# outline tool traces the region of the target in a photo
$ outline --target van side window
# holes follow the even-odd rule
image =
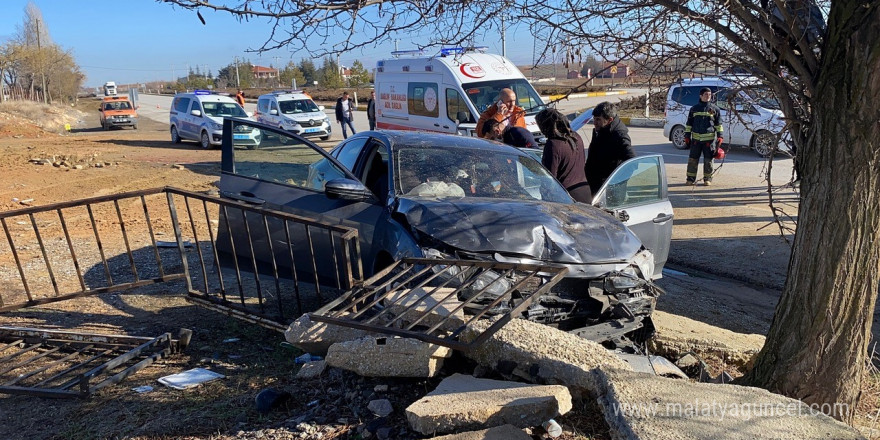
[[[179,112],[184,113],[186,113],[188,108],[189,108],[190,100],[189,98],[179,97],[174,104],[174,109]]]
[[[683,86],[673,95],[673,99],[683,106],[690,107],[695,105],[700,102],[699,91],[703,86]],[[713,94],[717,91],[717,87],[711,86]]]
[[[436,83],[410,82],[408,90],[408,110],[410,115],[433,117],[439,116],[438,94],[437,92],[438,88]]]
[[[446,91],[447,116],[450,120],[454,121],[458,120],[459,123],[475,122],[468,108],[465,100],[464,100],[456,89],[447,88]],[[462,111],[465,115],[459,115]],[[460,118],[459,116],[464,116],[464,118]]]
[[[263,113],[268,113],[268,108],[269,100],[267,99],[261,99],[259,100],[258,101],[257,108],[258,112]]]

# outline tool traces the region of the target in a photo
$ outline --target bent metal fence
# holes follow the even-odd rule
[[[363,279],[357,230],[326,223],[263,207],[168,187],[84,199],[1,213],[0,219],[6,246],[0,237],[0,313],[84,296],[151,286],[159,283],[183,282],[192,302],[282,332],[290,320],[331,300]]]

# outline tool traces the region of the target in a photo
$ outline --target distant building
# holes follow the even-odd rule
[[[568,70],[567,77],[569,79],[575,79],[582,78],[582,76],[580,72],[576,70],[570,70],[569,72]]]
[[[595,76],[597,78],[617,78],[622,79],[627,78],[630,74],[630,70],[628,65],[622,64],[605,63],[603,67],[602,71],[596,73]]]
[[[252,72],[255,78],[260,79],[265,79],[276,78],[280,75],[278,69],[273,68],[254,65],[252,68]]]

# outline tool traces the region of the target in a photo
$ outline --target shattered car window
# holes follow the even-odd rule
[[[570,196],[542,165],[529,156],[488,149],[448,148],[434,146],[430,148],[410,147],[403,146],[399,148],[395,157],[396,180],[395,189],[398,195],[429,197],[482,197],[486,198],[536,200],[565,203],[572,203]]]

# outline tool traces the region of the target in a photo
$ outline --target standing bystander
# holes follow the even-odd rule
[[[245,104],[245,98],[242,90],[240,88],[235,96],[236,103],[237,102],[243,108]]]
[[[616,105],[606,101],[599,104],[593,109],[593,119],[594,129],[586,161],[585,174],[593,194],[597,193],[607,179],[618,166],[627,160],[635,157],[627,127],[620,121]]]
[[[483,126],[489,119],[493,119],[499,122],[502,130],[510,126],[526,128],[525,117],[525,109],[516,105],[516,94],[512,89],[504,88],[499,93],[498,100],[487,108],[480,116],[476,126],[476,132],[479,137],[484,132]]]
[[[370,130],[376,130],[376,98],[375,91],[370,91],[370,97],[367,104],[367,115],[369,123]]]
[[[344,139],[347,139],[348,136],[346,128],[346,124],[351,130],[353,135],[357,133],[353,125],[353,119],[354,103],[346,90],[338,100],[337,99],[335,110],[337,122],[341,125]]]
[[[585,151],[583,141],[579,135],[572,130],[566,117],[554,109],[545,109],[536,115],[536,121],[541,132],[547,139],[542,157],[542,163],[551,173],[566,189],[575,200],[584,203],[592,203],[592,193],[584,173],[585,165]]]

